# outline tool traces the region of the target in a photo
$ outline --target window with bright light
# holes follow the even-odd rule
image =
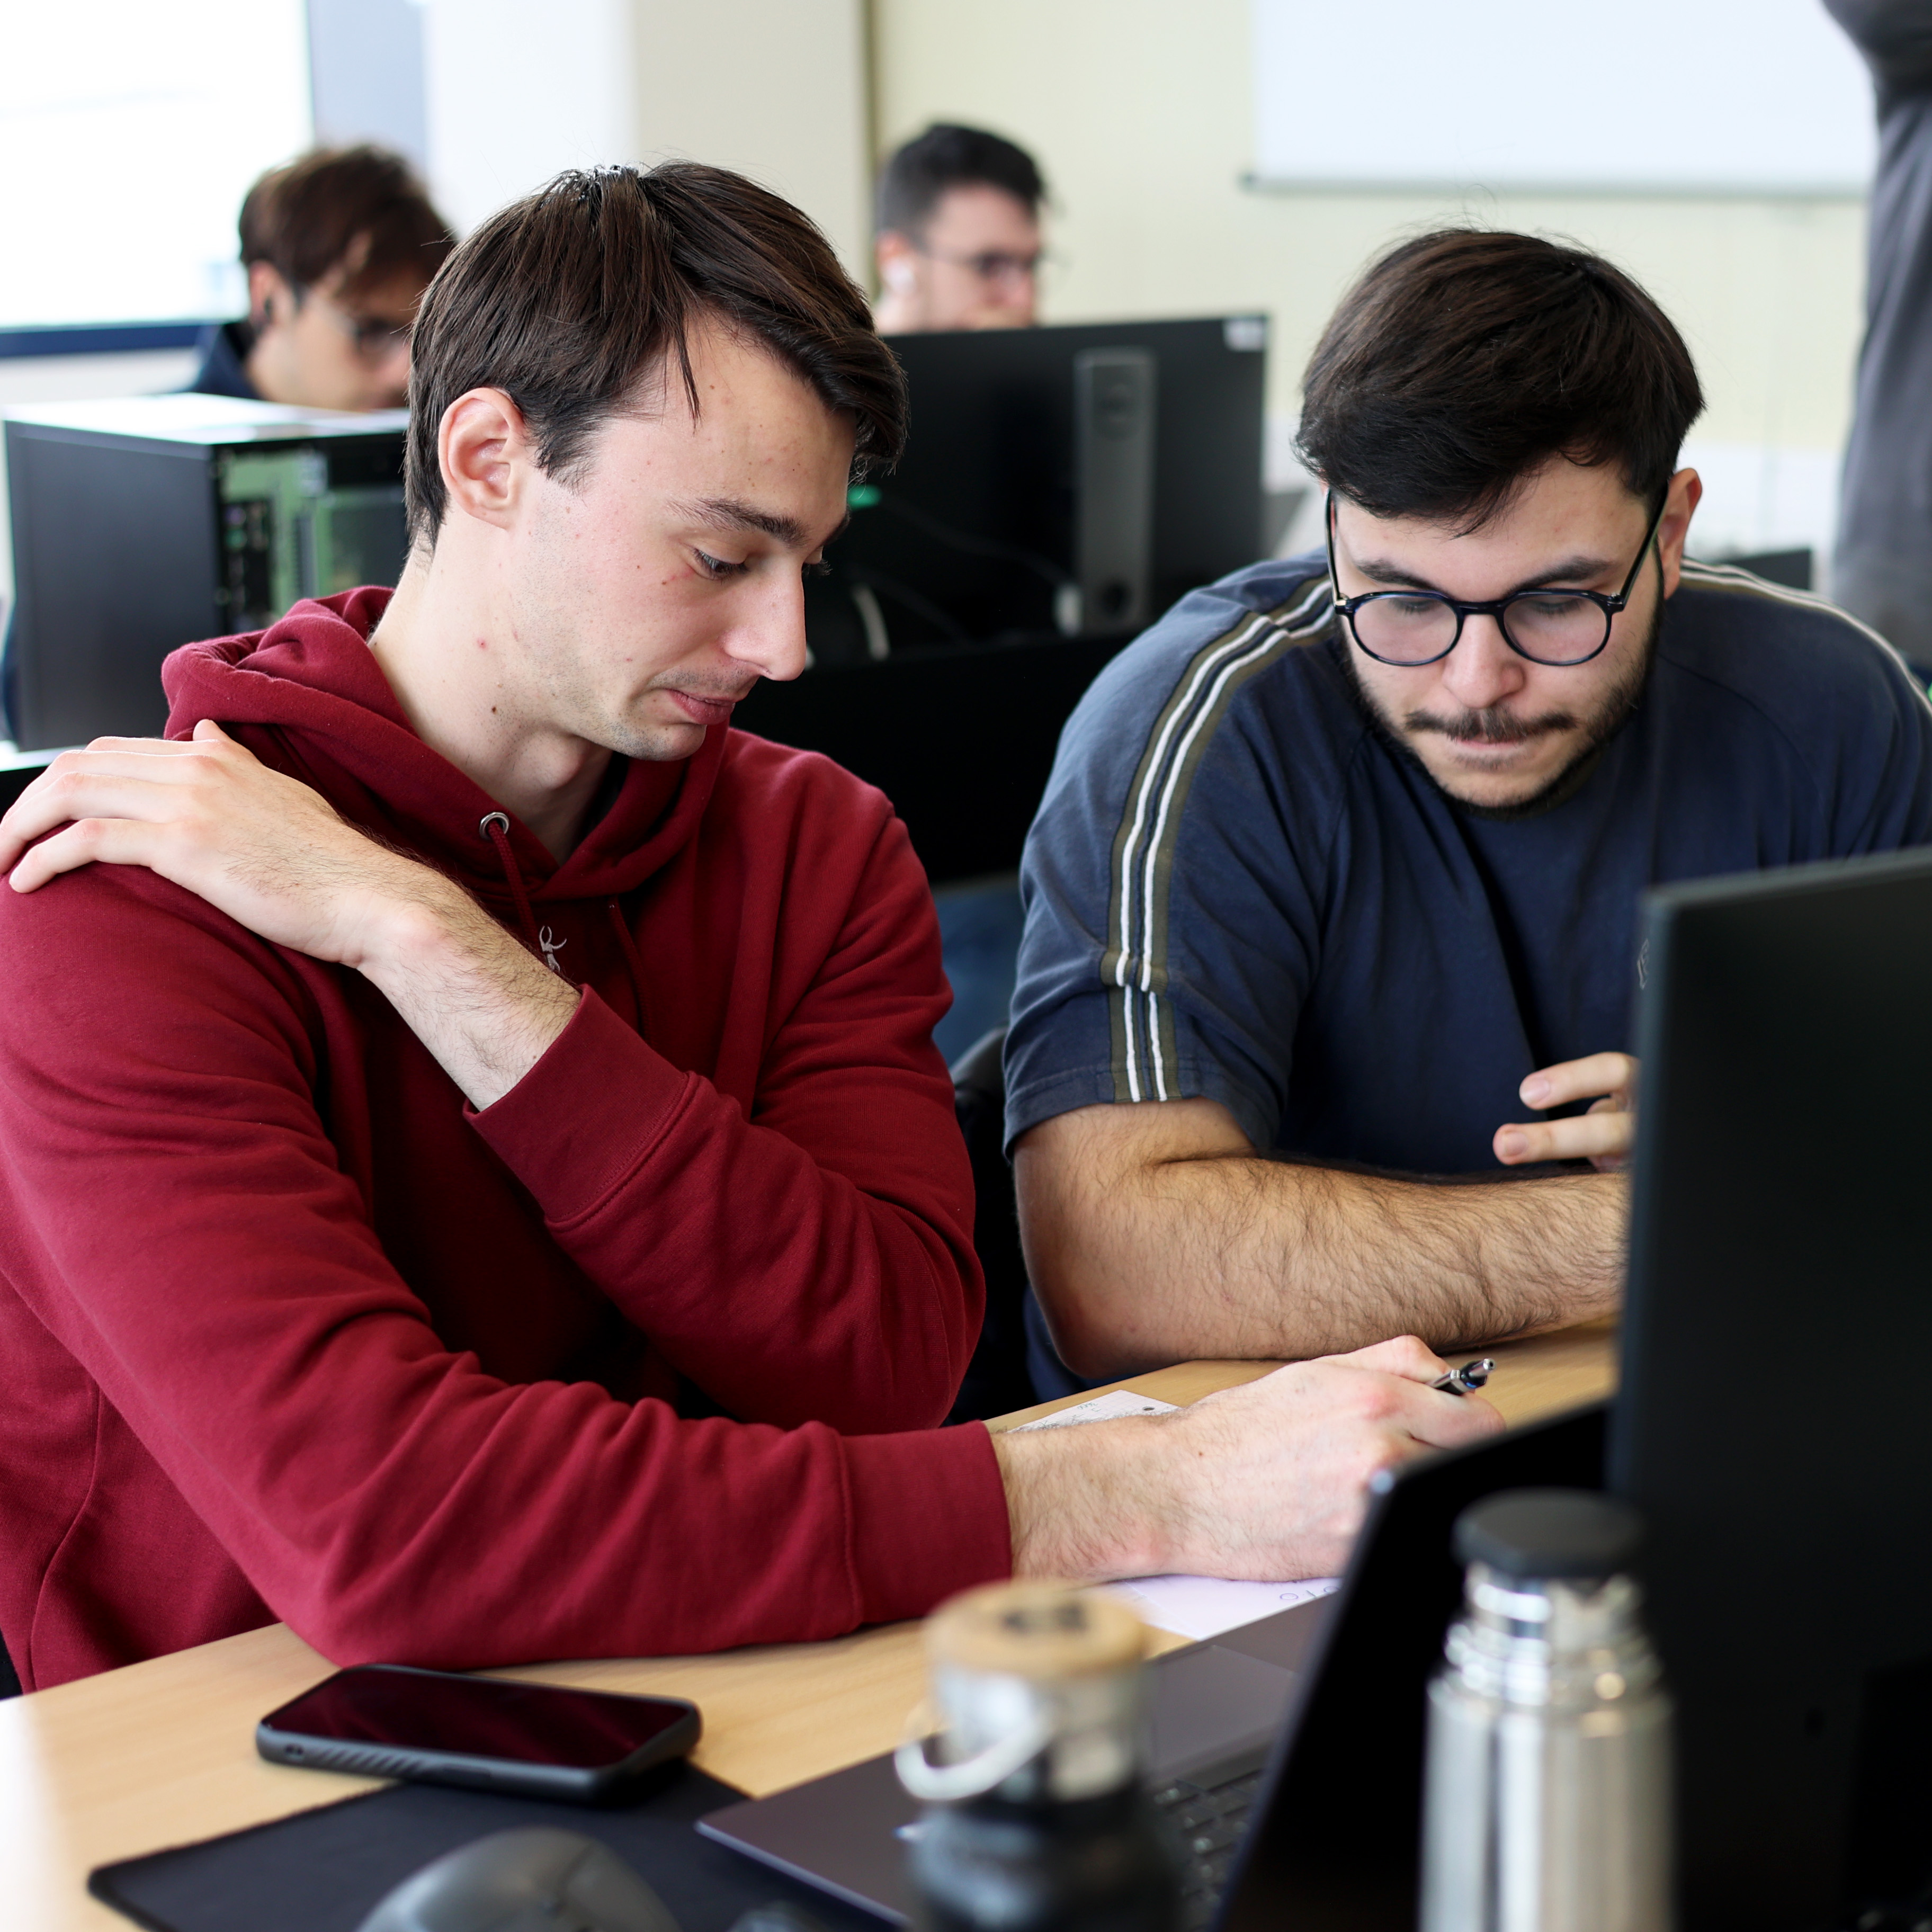
[[[245,306],[235,223],[244,191],[259,174],[309,146],[310,118],[304,11],[302,0],[64,0],[58,6],[10,6],[0,36],[0,327],[198,319],[239,314]]]

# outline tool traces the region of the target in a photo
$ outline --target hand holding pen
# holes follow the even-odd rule
[[[1462,1366],[1449,1370],[1429,1384],[1432,1388],[1460,1396],[1468,1394],[1482,1388],[1496,1366],[1492,1358],[1480,1358],[1464,1364]]]

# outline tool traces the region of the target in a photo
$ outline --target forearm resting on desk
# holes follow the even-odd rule
[[[1372,1476],[1426,1450],[1471,1442],[1502,1426],[1500,1416],[1485,1402],[1430,1388],[1444,1365],[1414,1338],[1404,1336],[1349,1355],[1292,1364],[1252,1382],[1211,1395],[1169,1415],[992,1436],[1007,1495],[1015,1574],[1091,1580],[1174,1572],[1278,1582],[1334,1574],[1342,1567],[1360,1522]]]
[[[1196,1100],[1085,1108],[1041,1124],[1019,1142],[1015,1160],[1028,1268],[1064,1357],[1078,1372],[1106,1377],[1191,1358],[1304,1358],[1410,1332],[1439,1347],[1538,1332],[1592,1318],[1614,1307],[1621,1279],[1628,1198],[1622,1176],[1607,1173],[1450,1185],[1263,1160],[1216,1102]]]

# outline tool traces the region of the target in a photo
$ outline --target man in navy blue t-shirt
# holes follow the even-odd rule
[[[1702,400],[1682,338],[1642,290],[1598,257],[1524,236],[1453,231],[1408,242],[1372,268],[1334,320],[1309,368],[1300,443],[1330,494],[1328,553],[1258,566],[1187,598],[1108,668],[1071,719],[1024,862],[1027,926],[1007,1053],[1008,1112],[1030,1271],[1060,1358],[1087,1376],[1188,1357],[1304,1357],[1410,1331],[1442,1346],[1551,1328],[1609,1311],[1618,1292],[1636,1066],[1630,1057],[1643,889],[1660,882],[1889,849],[1932,839],[1932,709],[1886,644],[1822,602],[1683,558],[1700,483],[1676,458]]]

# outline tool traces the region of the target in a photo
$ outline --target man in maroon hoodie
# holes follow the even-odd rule
[[[417,324],[408,484],[415,548],[400,586],[299,604],[268,632],[188,647],[168,662],[171,742],[109,741],[58,761],[0,825],[0,1635],[32,1688],[283,1618],[329,1656],[463,1666],[812,1638],[924,1611],[950,1591],[1014,1570],[1094,1577],[1177,1569],[1285,1577],[1335,1567],[1376,1466],[1497,1426],[1492,1411],[1425,1387],[1442,1365],[1412,1341],[1294,1367],[1170,1418],[994,1439],[979,1426],[940,1430],[980,1312],[968,1172],[931,1030],[946,1001],[926,884],[889,802],[829,763],[728,729],[734,701],[805,662],[800,577],[840,526],[854,465],[892,460],[904,431],[898,374],[821,238],[787,205],[730,174],[682,164],[568,176],[486,224],[437,277]]]

